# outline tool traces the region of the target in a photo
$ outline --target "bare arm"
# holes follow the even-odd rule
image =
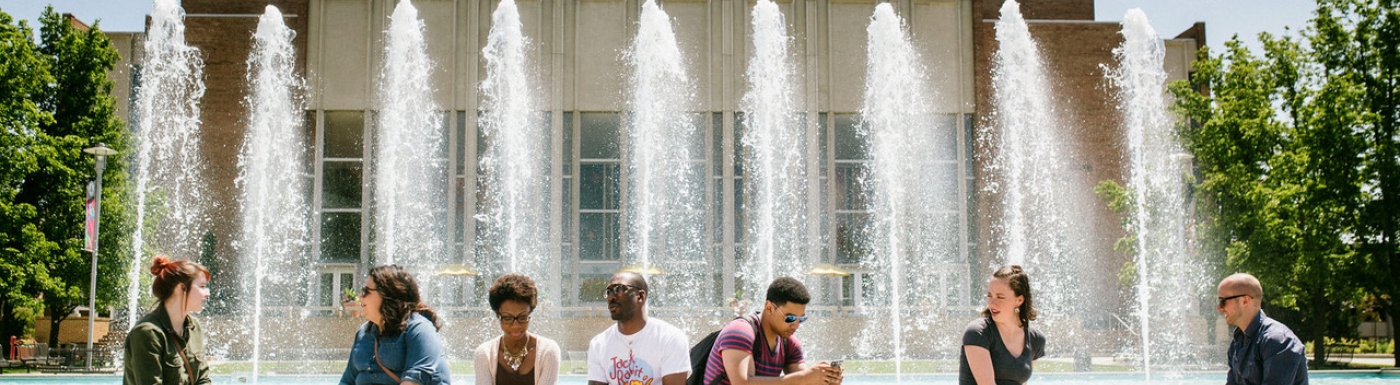
[[[978,385],[995,385],[995,376],[989,350],[980,346],[968,345],[964,345],[964,351],[971,371],[975,380]]]
[[[686,381],[687,373],[685,372],[679,372],[666,375],[662,378],[662,385],[685,385]]]
[[[722,357],[726,373],[732,385],[817,385],[839,383],[839,375],[828,365],[824,362],[814,367],[808,367],[802,364],[792,364],[784,367],[786,375],[778,377],[759,376],[755,374],[755,365],[752,354],[747,351],[735,349],[727,349],[722,352]]]

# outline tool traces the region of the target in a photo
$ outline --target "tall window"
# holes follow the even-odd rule
[[[572,298],[581,303],[602,301],[601,293],[611,275],[618,267],[622,252],[621,237],[621,115],[614,112],[579,112],[578,117],[578,151],[576,187],[578,192],[577,229],[577,255],[574,282],[575,294]]]
[[[319,213],[319,252],[314,259],[317,272],[322,278],[314,285],[315,297],[319,306],[332,306],[338,303],[336,299],[344,287],[353,287],[353,277],[343,277],[346,272],[352,273],[363,258],[363,241],[364,159],[365,115],[363,111],[321,111],[318,152],[315,157],[319,163],[319,182],[317,198]]]

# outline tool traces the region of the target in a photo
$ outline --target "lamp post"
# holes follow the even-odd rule
[[[90,286],[88,325],[87,332],[87,343],[86,366],[88,371],[92,371],[93,346],[96,311],[95,306],[98,254],[98,234],[100,234],[100,221],[102,186],[102,178],[107,156],[116,155],[118,152],[105,146],[104,143],[99,142],[97,146],[84,149],[84,153],[92,154],[96,156],[95,166],[96,170],[95,188],[94,195],[95,199],[94,210],[94,227],[92,245],[92,256]]]

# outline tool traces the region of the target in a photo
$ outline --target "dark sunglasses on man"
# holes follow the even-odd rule
[[[1247,294],[1239,294],[1241,295],[1236,295],[1228,297],[1218,297],[1219,302],[1218,303],[1218,308],[1223,308],[1228,301],[1241,297],[1247,296]]]
[[[603,298],[610,298],[617,295],[621,293],[627,292],[638,288],[634,286],[625,284],[616,284],[607,287],[603,292]]]

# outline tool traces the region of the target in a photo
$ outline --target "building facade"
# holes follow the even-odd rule
[[[326,313],[338,307],[342,290],[358,287],[374,261],[371,196],[374,118],[385,34],[395,0],[276,0],[269,3],[185,0],[187,40],[205,55],[202,144],[210,199],[218,204],[209,231],[219,239],[237,238],[237,160],[246,118],[246,63],[258,18],[267,4],[277,5],[294,31],[299,68],[307,82],[305,132],[310,153],[306,166],[316,216],[305,303],[287,304]],[[544,297],[568,317],[599,318],[586,309],[602,307],[599,292],[608,276],[628,263],[620,228],[628,209],[617,185],[626,179],[624,148],[628,69],[621,56],[636,32],[641,0],[521,0],[517,2],[529,44],[529,57],[549,130],[551,205],[549,258],[559,267],[538,278]],[[904,20],[928,75],[939,149],[929,171],[956,184],[934,211],[953,219],[948,251],[920,269],[911,306],[936,307],[964,316],[980,308],[984,281],[998,260],[992,229],[998,196],[984,192],[991,149],[983,145],[989,127],[991,56],[997,45],[992,27],[1002,0],[895,0],[890,3]],[[869,156],[860,150],[858,129],[865,79],[867,33],[876,0],[779,0],[790,34],[805,125],[808,160],[808,230],[814,245],[806,255],[791,256],[805,266],[828,262],[852,271],[852,276],[804,276],[815,297],[813,309],[834,309],[835,316],[867,306],[885,290],[870,282],[880,267],[861,263],[860,249],[849,234],[870,216],[870,203],[858,197]],[[736,272],[744,263],[746,240],[742,98],[748,86],[744,76],[752,50],[751,2],[728,0],[665,0],[697,96],[684,108],[695,115],[702,142],[694,144],[706,171],[706,242],[711,248],[703,265],[716,284],[699,294],[716,308],[726,308],[738,287]],[[434,306],[452,309],[483,309],[486,285],[505,268],[479,247],[479,181],[481,82],[486,70],[482,54],[497,2],[486,0],[414,0],[423,22],[436,104],[440,107],[447,144],[449,230],[453,262],[472,266],[486,274],[437,289]],[[1093,0],[1026,0],[1021,6],[1048,65],[1070,141],[1080,148],[1071,177],[1091,189],[1099,180],[1125,181],[1126,150],[1112,89],[1103,76],[1122,40],[1119,23],[1093,21]],[[1096,271],[1084,284],[1118,291],[1117,272],[1128,256],[1114,252],[1111,245],[1123,234],[1118,217],[1102,205],[1082,210],[1089,223]],[[1200,24],[1167,42],[1167,72],[1172,79],[1186,78],[1197,48],[1204,45],[1204,25]],[[126,112],[140,60],[140,34],[114,34],[126,65],[116,70],[118,96]],[[237,260],[237,251],[222,241],[218,252]],[[1102,304],[1105,312],[1124,311],[1124,303]],[[562,340],[568,350],[587,341]]]

